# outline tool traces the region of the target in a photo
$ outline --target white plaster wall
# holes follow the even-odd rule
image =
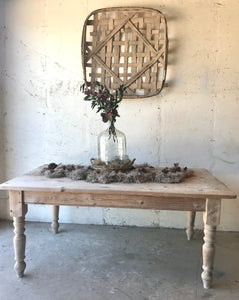
[[[234,191],[239,193],[239,137],[238,133],[239,97],[238,91],[239,73],[238,51],[239,47],[239,2],[235,0],[196,0],[167,0],[146,2],[141,0],[121,1],[116,0],[106,1],[47,0],[43,1],[31,0],[5,0],[5,40],[3,47],[6,54],[3,70],[4,84],[1,99],[1,137],[4,141],[1,159],[4,164],[4,180],[19,175],[44,163],[52,162],[75,163],[89,163],[89,159],[97,155],[96,139],[99,132],[105,128],[97,114],[91,111],[90,105],[84,101],[79,89],[83,79],[81,64],[81,36],[83,23],[87,15],[95,9],[111,6],[147,6],[161,10],[168,20],[169,44],[168,70],[166,86],[160,94],[151,98],[136,100],[124,100],[120,108],[121,117],[116,126],[127,134],[128,154],[139,163],[146,162],[158,166],[168,166],[175,162],[192,167],[203,167],[208,169],[218,178],[226,183]],[[61,222],[150,226],[185,227],[186,221],[184,212],[126,210],[87,208],[61,207]],[[239,230],[239,200],[224,200],[220,230]],[[50,221],[50,207],[30,205],[26,220]],[[202,227],[201,213],[196,221],[198,229]],[[4,213],[4,217],[8,219],[8,213]]]
[[[0,182],[3,182],[5,177],[4,170],[5,170],[4,149],[4,119],[5,115],[4,110],[4,93],[5,95],[4,86],[4,73],[3,71],[5,67],[4,68],[5,54],[5,43],[4,12],[4,1],[0,1]],[[8,204],[7,193],[3,191],[0,191],[0,218],[6,218],[7,215],[8,217]]]

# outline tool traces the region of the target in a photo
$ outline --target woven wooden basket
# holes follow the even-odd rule
[[[127,87],[124,97],[129,98],[149,97],[157,94],[161,91],[166,77],[167,55],[167,28],[165,16],[160,11],[151,8],[133,7],[117,7],[115,8],[107,8],[94,11],[87,18],[84,25],[82,37],[82,59],[85,81],[90,82],[98,81],[105,85],[110,89],[117,89],[122,83]]]

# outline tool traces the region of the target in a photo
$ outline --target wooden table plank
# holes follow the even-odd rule
[[[214,177],[205,169],[193,169],[195,176],[185,179],[182,183],[176,184],[152,183],[145,183],[141,184],[133,183],[114,183],[108,184],[90,183],[83,181],[74,181],[68,178],[50,179],[43,176],[36,176],[28,174],[10,180],[0,185],[0,189],[13,190],[36,191],[81,193],[85,194],[90,193],[101,194],[112,193],[117,194],[159,196],[184,197],[199,198],[203,197],[218,198],[226,198],[231,199],[236,197],[235,193],[231,192],[226,186]]]
[[[130,208],[134,209],[138,208],[143,209],[174,210],[189,211],[205,211],[205,199],[203,198],[176,197],[163,197],[161,196],[157,197],[154,195],[138,195],[118,194],[107,192],[103,194],[88,193],[50,192],[45,192],[25,191],[24,194],[24,203],[29,204],[43,204],[56,205],[79,206],[99,207]]]

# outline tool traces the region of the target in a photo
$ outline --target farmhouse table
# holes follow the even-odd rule
[[[130,184],[118,183],[106,184],[90,183],[83,181],[74,181],[68,178],[52,179],[42,176],[38,176],[31,172],[20,177],[15,178],[0,185],[0,189],[9,190],[10,208],[10,214],[13,218],[14,232],[15,266],[15,270],[19,278],[23,276],[26,265],[24,260],[25,256],[25,252],[26,238],[24,233],[25,229],[25,216],[28,204],[46,204],[52,206],[52,228],[54,233],[57,233],[59,225],[58,221],[60,205],[74,206],[107,207],[141,209],[170,210],[188,211],[188,219],[186,233],[189,240],[193,237],[194,220],[196,211],[203,211],[204,231],[204,242],[202,250],[203,260],[203,271],[201,276],[204,288],[210,288],[212,283],[215,248],[215,240],[216,228],[220,221],[221,199],[233,199],[237,196],[232,192],[222,183],[215,178],[205,169],[193,169],[194,176],[186,179],[181,183],[177,184],[151,183],[137,184]]]

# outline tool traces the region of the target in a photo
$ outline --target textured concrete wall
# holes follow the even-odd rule
[[[239,2],[235,0],[203,1],[183,0],[179,1],[173,0],[151,1],[147,3],[141,0],[123,1],[111,0],[110,6],[147,6],[161,10],[168,20],[169,46],[167,85],[160,94],[151,98],[136,100],[124,100],[120,108],[121,117],[116,126],[127,134],[128,153],[131,158],[135,157],[137,163],[148,162],[154,165],[170,166],[174,161],[190,167],[201,167],[209,169],[215,176],[226,183],[234,192],[239,192],[239,142],[238,129],[239,97],[238,93],[239,71],[238,51],[239,45]],[[1,115],[1,137],[5,139],[2,159],[5,163],[5,180],[21,174],[41,164],[50,162],[77,163],[88,163],[90,158],[97,155],[96,137],[104,127],[98,115],[91,111],[90,105],[83,101],[79,88],[82,82],[81,53],[81,37],[83,21],[92,10],[109,6],[109,1],[103,0],[96,1],[56,0],[35,1],[29,0],[5,1],[5,65],[3,69],[4,85],[1,103],[4,110]],[[88,208],[74,208],[66,207],[61,209],[61,221],[68,222],[107,224],[126,224],[144,226],[162,226],[185,227],[185,213],[163,211],[159,212]],[[225,230],[239,230],[238,212],[239,208],[239,200],[224,200],[220,229]],[[27,220],[50,221],[50,208],[30,206]],[[196,227],[201,227],[202,221],[198,218]]]
[[[5,115],[4,102],[5,94],[4,81],[5,75],[4,77],[5,61],[5,34],[4,9],[5,5],[4,1],[0,0],[0,182],[3,182],[5,178],[5,155],[4,151],[5,151],[4,143],[5,135],[4,121]],[[0,191],[0,218],[4,218],[8,217],[9,213],[8,212],[8,206],[7,193],[3,191]]]

